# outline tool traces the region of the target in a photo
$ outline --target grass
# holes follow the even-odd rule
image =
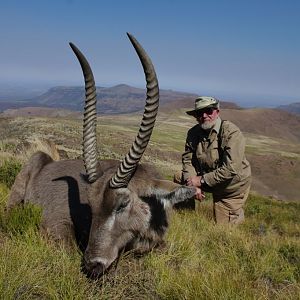
[[[122,256],[116,269],[99,280],[91,281],[81,272],[81,254],[76,248],[71,249],[55,243],[39,231],[41,212],[39,207],[28,205],[18,207],[9,213],[5,209],[11,185],[20,165],[24,160],[21,154],[15,154],[16,147],[25,139],[37,140],[46,137],[58,144],[58,148],[68,152],[69,157],[77,157],[81,147],[81,120],[66,120],[63,127],[60,119],[31,118],[13,120],[1,134],[3,138],[0,145],[0,299],[173,299],[300,299],[300,203],[278,201],[253,194],[248,199],[245,211],[246,221],[238,227],[216,226],[212,220],[212,201],[210,197],[202,203],[197,203],[197,210],[193,212],[174,212],[166,239],[168,243],[164,249],[157,250],[139,259],[134,258],[130,253]],[[143,158],[156,164],[165,177],[171,179],[171,175],[178,166],[186,131],[190,124],[181,122],[182,126],[178,126],[176,116],[169,118],[162,116]],[[114,120],[112,127],[110,117],[103,117],[97,136],[101,146],[100,153],[102,158],[122,158],[127,151],[136,133],[136,129],[139,123],[135,117],[121,116]],[[267,142],[259,147],[276,147],[276,143]],[[258,147],[253,141],[253,151]],[[124,128],[127,119],[130,125]]]
[[[18,160],[12,158],[4,160],[0,166],[0,182],[4,183],[7,187],[11,188],[14,182],[14,179],[21,169],[21,164]]]
[[[255,195],[250,195],[246,208],[246,222],[238,227],[217,226],[212,223],[211,199],[197,205],[197,212],[175,212],[173,215],[165,249],[153,252],[139,259],[134,258],[129,254],[122,257],[117,268],[101,279],[94,281],[88,280],[80,270],[81,255],[77,249],[67,249],[62,245],[55,243],[39,233],[38,226],[41,214],[40,208],[29,205],[16,208],[8,214],[4,209],[10,189],[2,184],[0,190],[0,299],[300,299],[300,204],[280,202]]]
[[[247,220],[241,227],[212,226],[211,217],[207,218],[207,209],[204,216],[201,210],[194,214],[176,214],[173,219],[172,228],[169,233],[168,239],[169,243],[168,250],[159,256],[155,255],[149,259],[149,263],[158,273],[158,290],[163,299],[298,299],[300,295],[300,244],[299,240],[300,230],[299,205],[294,206],[284,203],[279,204],[274,201],[256,196],[251,196],[248,202],[246,212]],[[287,215],[292,214],[293,220],[289,220],[286,216],[280,216],[282,211]],[[287,232],[277,231],[277,227],[285,227]],[[273,220],[268,219],[270,213],[274,216]],[[261,207],[261,211],[256,211],[257,206]],[[261,224],[268,224],[263,229]],[[289,227],[292,222],[295,228]],[[280,206],[281,212],[277,211]],[[212,204],[208,202],[206,206]]]

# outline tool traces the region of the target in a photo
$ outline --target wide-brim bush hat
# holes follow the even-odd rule
[[[200,110],[208,108],[214,108],[219,109],[219,100],[213,97],[204,96],[200,96],[195,99],[195,106],[194,110],[189,111],[185,112],[189,115],[194,115]]]

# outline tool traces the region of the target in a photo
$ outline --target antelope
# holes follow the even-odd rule
[[[148,55],[139,43],[131,34],[127,34],[143,66],[146,82],[146,100],[144,112],[138,133],[129,151],[121,162],[117,160],[97,160],[96,127],[97,118],[96,107],[96,90],[94,78],[91,68],[86,58],[74,44],[69,43],[81,66],[85,82],[85,102],[83,124],[83,159],[54,161],[49,155],[43,152],[34,153],[18,174],[12,187],[7,206],[9,209],[20,203],[32,203],[42,206],[41,230],[46,232],[54,239],[68,243],[75,240],[83,252],[83,263],[86,273],[92,277],[102,276],[117,259],[123,250],[130,250],[142,254],[164,243],[164,238],[169,222],[169,216],[173,205],[187,200],[194,197],[196,188],[179,185],[167,180],[163,180],[153,165],[140,162],[153,130],[159,106],[159,87],[154,67]]]

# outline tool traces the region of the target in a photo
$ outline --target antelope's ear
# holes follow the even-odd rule
[[[179,186],[172,191],[168,193],[161,193],[158,197],[158,198],[164,205],[165,206],[172,206],[178,203],[186,201],[192,198],[196,195],[196,187]]]

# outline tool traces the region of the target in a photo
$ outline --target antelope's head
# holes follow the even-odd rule
[[[89,192],[89,200],[92,211],[92,222],[88,245],[84,255],[85,268],[90,275],[95,276],[102,275],[104,271],[108,269],[118,256],[120,251],[126,247],[137,248],[143,252],[152,248],[162,240],[164,232],[167,227],[166,207],[178,202],[183,201],[193,196],[195,192],[194,188],[180,187],[170,192],[159,189],[160,184],[153,176],[152,171],[138,164],[147,146],[153,130],[159,106],[159,89],[157,77],[152,63],[146,52],[132,35],[128,34],[130,40],[137,53],[143,67],[146,80],[147,95],[144,112],[138,133],[129,151],[120,163],[113,163],[97,160],[96,131],[96,88],[93,74],[88,62],[84,56],[75,45],[70,44],[81,65],[85,81],[86,98],[85,103],[83,126],[83,157],[87,179],[90,185]]]

